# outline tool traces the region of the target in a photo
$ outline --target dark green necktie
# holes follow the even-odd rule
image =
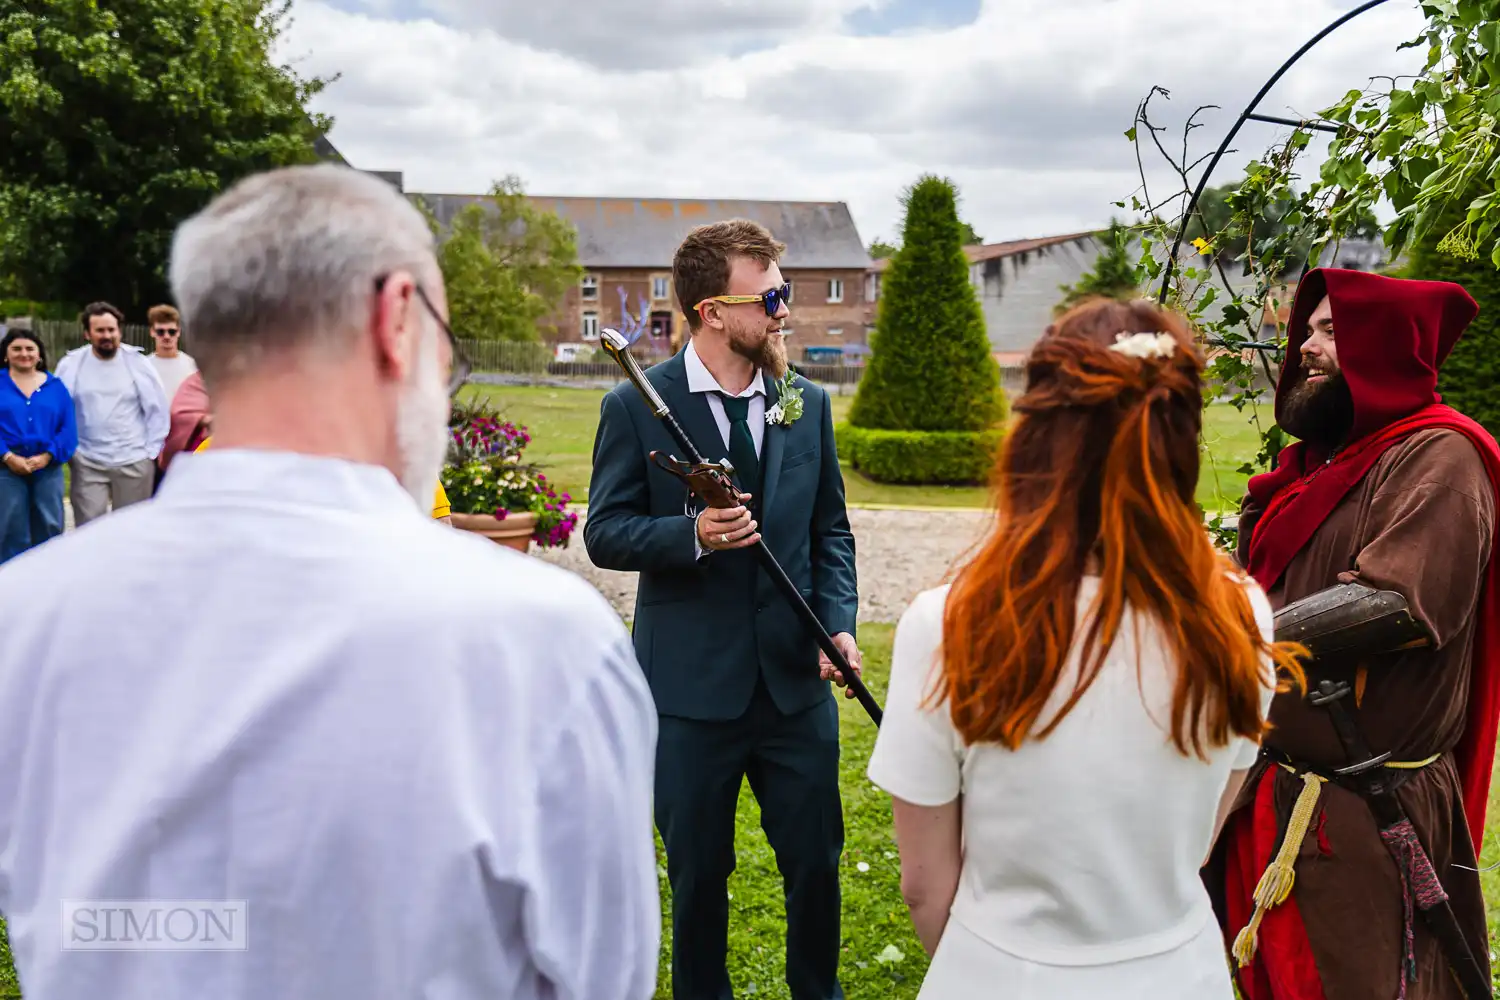
[[[724,408],[730,423],[729,446],[729,459],[736,471],[736,477],[742,490],[758,497],[760,484],[759,463],[752,434],[748,424],[749,397],[732,397],[721,393]]]

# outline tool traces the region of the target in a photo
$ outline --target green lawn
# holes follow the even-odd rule
[[[915,997],[928,962],[913,931],[899,892],[899,864],[892,832],[888,799],[863,776],[877,732],[857,703],[841,698],[842,786],[846,833],[843,879],[843,949],[840,976],[848,997],[906,1000]],[[784,910],[780,877],[772,853],[759,826],[758,809],[746,786],[742,788],[736,836],[737,868],[731,878],[730,973],[736,996],[790,1000],[784,981]],[[893,627],[889,625],[862,625],[860,638],[866,665],[865,680],[878,701],[885,701]],[[658,841],[658,872],[662,888],[663,944],[659,969],[657,1000],[670,1000],[670,899],[665,882],[665,864]],[[1490,902],[1491,951],[1500,946],[1500,871],[1482,875],[1486,897]],[[0,998],[19,995],[0,921]],[[1500,828],[1500,771],[1498,767],[1486,841],[1491,844]],[[888,946],[901,953],[895,961],[880,961]],[[1484,861],[1493,863],[1493,849],[1482,852]]]
[[[603,390],[521,386],[477,386],[472,390],[486,397],[510,419],[531,428],[533,442],[526,453],[531,460],[549,467],[548,476],[581,501],[587,500],[593,440]],[[1237,511],[1246,477],[1235,470],[1253,459],[1258,449],[1258,436],[1245,415],[1224,404],[1208,408],[1205,435],[1205,460],[1198,495],[1206,510]],[[905,486],[879,484],[848,468],[844,470],[849,503],[856,505],[983,507],[988,503],[987,490],[977,487]],[[843,420],[854,397],[850,395],[833,397],[835,420]]]

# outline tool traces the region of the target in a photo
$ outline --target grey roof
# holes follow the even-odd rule
[[[847,205],[841,202],[809,202],[565,197],[535,195],[529,198],[536,207],[554,212],[573,223],[578,232],[579,264],[586,268],[670,268],[675,250],[689,231],[699,224],[744,217],[766,226],[787,248],[781,263],[784,268],[865,270],[871,263]],[[485,200],[483,195],[413,194],[425,201],[445,228],[464,206]]]

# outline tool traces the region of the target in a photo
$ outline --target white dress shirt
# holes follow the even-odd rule
[[[0,896],[26,995],[63,1000],[267,1000],[562,1000],[648,1000],[654,993],[661,921],[651,822],[656,712],[620,617],[578,576],[433,521],[384,468],[272,451],[215,450],[179,456],[156,498],[25,553],[0,568],[0,606],[18,610],[0,631]],[[244,951],[78,950],[78,928],[62,919],[67,901],[244,901]],[[96,579],[149,602],[146,614],[125,614],[115,602],[80,599],[80,583]]]
[[[724,408],[722,395],[736,396],[722,387],[697,354],[694,343],[690,341],[686,349],[684,358],[689,391],[693,393],[707,393],[709,407],[713,414],[725,447],[729,445],[730,423]],[[748,387],[736,395],[749,400],[747,419],[757,455],[761,454],[765,430],[766,392],[762,370],[757,369]]]
[[[736,396],[724,390],[696,352],[695,344],[690,340],[684,354],[688,385],[690,393],[705,393],[725,448],[729,447],[731,427],[723,402],[723,395]],[[748,398],[747,421],[757,456],[761,456],[765,430],[766,392],[762,370],[757,369],[749,385],[736,398]],[[695,532],[694,537],[695,557],[700,560],[709,555],[711,550],[705,549]]]

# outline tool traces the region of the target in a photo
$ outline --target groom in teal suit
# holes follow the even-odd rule
[[[839,861],[843,846],[837,707],[828,682],[845,683],[747,548],[762,537],[857,673],[855,557],[827,392],[788,371],[783,329],[789,293],[777,263],[784,248],[759,224],[738,220],[695,228],[675,254],[672,279],[691,334],[682,351],[646,374],[707,461],[729,458],[744,502],[732,511],[704,509],[677,479],[649,462],[650,451],[677,451],[667,431],[628,381],[604,397],[594,451],[585,543],[594,565],[640,573],[633,642],[659,711],[654,814],[668,855],[673,921],[673,1000],[733,1000],[726,964],[727,880],[735,865],[735,814],[742,779],[748,778],[785,885],[787,980],[793,1000],[843,1000],[836,972],[840,943]]]

